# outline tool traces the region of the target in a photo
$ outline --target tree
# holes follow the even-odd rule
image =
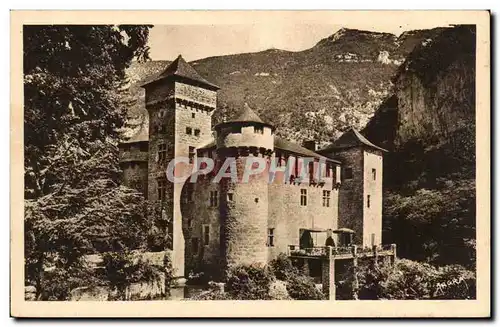
[[[134,58],[145,60],[149,59],[147,43],[150,26],[110,25],[95,26],[27,25],[23,29],[24,45],[23,67],[24,79],[25,230],[26,283],[36,285],[38,297],[42,293],[43,275],[48,265],[67,270],[80,264],[82,254],[98,251],[141,247],[145,238],[144,199],[138,192],[121,186],[116,145],[119,139],[119,130],[124,124],[127,104],[120,101],[124,93],[125,70]]]

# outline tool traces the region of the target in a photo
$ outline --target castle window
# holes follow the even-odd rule
[[[344,167],[343,177],[345,180],[350,179],[354,178],[353,177],[353,173],[352,168],[348,167],[346,167],[345,169]]]
[[[195,129],[194,131],[194,135],[197,136],[201,135],[200,134],[200,130],[199,129]]]
[[[190,127],[186,127],[186,134],[191,135],[192,135],[192,128]]]
[[[192,118],[195,118],[195,113],[192,113]]]
[[[300,192],[301,196],[300,194],[300,202],[301,206],[307,206],[307,190],[305,189],[301,189]]]
[[[227,195],[227,200],[229,201],[233,201],[233,193],[232,192],[228,192]]]
[[[166,186],[167,184],[165,179],[159,179],[157,180],[158,188],[157,186],[158,196],[158,200],[164,202],[166,199]]]
[[[367,208],[370,208],[370,195],[367,195]]]
[[[323,207],[330,207],[330,199],[331,191],[327,190],[323,190]]]
[[[331,165],[327,163],[326,165],[326,169],[324,170],[326,170],[325,175],[327,177],[331,177],[331,171],[332,167]]]
[[[191,239],[192,251],[193,253],[197,253],[199,249],[199,239],[195,237]]]
[[[164,163],[166,162],[167,154],[167,145],[165,144],[159,144],[158,147],[158,160],[160,163]]]
[[[372,179],[375,180],[376,180],[376,169],[373,168],[372,171]]]
[[[262,134],[264,133],[264,129],[263,126],[255,126],[254,129],[255,133]]]
[[[308,166],[309,176],[310,181],[314,180],[314,162],[309,162]]]
[[[208,225],[203,225],[203,237],[204,245],[208,245],[210,240],[210,226]]]
[[[210,207],[217,207],[218,203],[218,196],[217,191],[210,191]]]
[[[268,237],[267,246],[270,247],[274,247],[274,228],[269,228],[268,231]]]
[[[195,147],[191,146],[189,146],[189,163],[193,164],[192,163],[194,162],[195,154],[196,154],[195,151]]]

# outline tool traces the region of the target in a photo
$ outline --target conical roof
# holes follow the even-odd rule
[[[255,123],[263,125],[266,125],[272,128],[274,127],[271,124],[264,122],[250,107],[246,102],[243,107],[237,113],[234,117],[229,119],[224,122],[217,125],[216,128],[219,126],[223,125],[239,123]]]
[[[180,77],[203,85],[209,88],[214,89],[220,89],[216,84],[211,83],[204,78],[189,64],[185,61],[180,54],[173,62],[168,65],[164,71],[156,78],[152,81],[142,86],[167,78],[172,77]]]
[[[363,145],[382,151],[387,152],[387,150],[377,146],[372,143],[367,139],[359,132],[355,129],[351,127],[351,128],[335,141],[330,145],[323,149],[317,152],[324,153],[341,149],[344,149],[358,146]]]

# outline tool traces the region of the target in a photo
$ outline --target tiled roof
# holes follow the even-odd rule
[[[274,141],[274,145],[275,149],[278,149],[283,150],[302,155],[308,157],[314,157],[319,159],[321,158],[325,159],[329,161],[333,161],[339,163],[341,163],[339,161],[328,158],[321,155],[313,151],[303,147],[296,143],[275,136]]]
[[[179,55],[160,75],[152,81],[145,84],[143,86],[157,81],[163,79],[173,76],[181,77],[201,84],[213,89],[220,89],[216,84],[211,83],[204,78],[190,65]]]
[[[353,128],[351,128],[346,132],[339,138],[330,145],[318,151],[318,152],[323,153],[327,153],[333,151],[355,147],[360,145],[364,145],[384,152],[388,151],[384,149],[375,145],[365,138],[363,135]]]

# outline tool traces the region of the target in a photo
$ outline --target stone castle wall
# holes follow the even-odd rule
[[[364,174],[363,165],[364,157],[362,147],[355,147],[336,153],[342,163],[342,183],[339,192],[339,218],[338,223],[339,227],[351,229],[355,231],[353,242],[356,244],[363,244],[363,204],[364,194],[363,190]],[[345,171],[350,167],[352,170],[352,178],[347,180]]]
[[[363,197],[364,201],[363,208],[364,212],[363,221],[363,245],[366,246],[378,245],[382,243],[382,183],[383,163],[381,151],[364,149],[363,153],[364,171],[363,175],[364,183],[364,195]],[[370,196],[370,205],[368,208],[368,196]],[[373,169],[375,169],[375,176],[373,176]]]

